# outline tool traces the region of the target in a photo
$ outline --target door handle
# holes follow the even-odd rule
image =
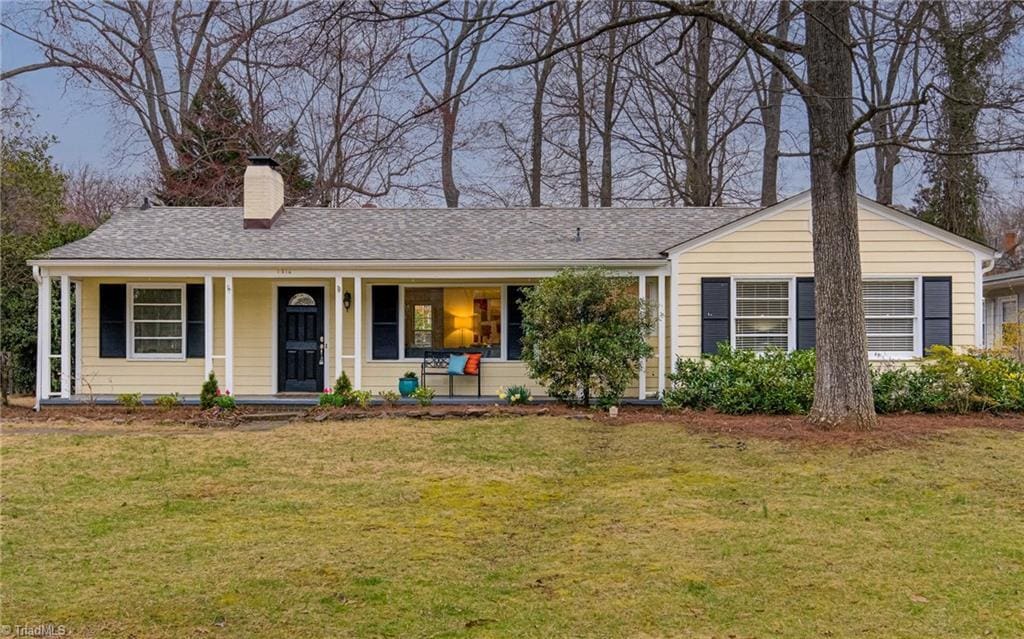
[[[319,338],[319,366],[324,364],[325,340],[324,335]]]

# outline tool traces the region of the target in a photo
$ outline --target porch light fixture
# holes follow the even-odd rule
[[[343,295],[343,306],[346,311],[350,309],[352,302],[352,296],[350,292],[345,292]]]

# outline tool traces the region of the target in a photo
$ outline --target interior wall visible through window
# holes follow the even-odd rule
[[[501,331],[502,319],[501,286],[488,287],[404,287],[404,356],[408,358],[421,358],[426,351],[478,352],[487,358],[501,358]]]

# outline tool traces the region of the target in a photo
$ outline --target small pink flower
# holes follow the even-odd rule
[[[332,392],[330,388],[326,388],[326,387],[323,389],[323,393],[328,394]]]
[[[216,391],[216,396],[221,396],[222,394],[221,390],[218,388]]]
[[[227,396],[230,396],[230,390],[225,390],[224,394]]]

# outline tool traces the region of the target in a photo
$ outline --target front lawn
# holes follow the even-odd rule
[[[697,433],[677,423],[617,425],[551,416],[470,421],[379,421],[294,424],[269,432],[202,431],[180,427],[137,426],[144,434],[71,434],[3,432],[2,625],[65,624],[76,636],[115,637],[810,637],[1020,637],[1024,630],[1024,433],[962,428],[934,438],[880,450]]]

